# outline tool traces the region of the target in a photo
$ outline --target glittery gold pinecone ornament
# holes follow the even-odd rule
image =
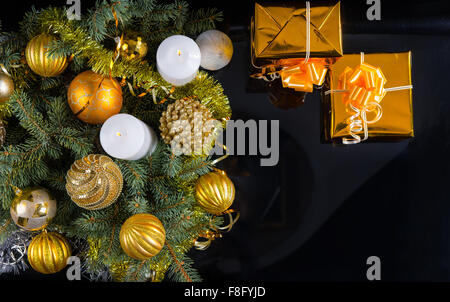
[[[176,101],[175,103],[169,105],[160,119],[160,125],[161,135],[164,141],[172,147],[172,152],[177,154],[193,155],[208,154],[212,147],[221,123],[214,119],[209,109],[198,101],[191,98],[185,98]]]
[[[96,155],[92,154],[74,162],[67,174],[66,190],[73,201],[80,207],[90,210],[97,210],[105,208],[114,203],[120,195],[123,187],[123,177],[119,167],[109,157],[102,155]]]

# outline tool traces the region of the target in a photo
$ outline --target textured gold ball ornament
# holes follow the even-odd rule
[[[14,83],[10,76],[6,74],[2,73],[0,73],[0,104],[2,104],[9,100],[9,99],[11,95],[14,91]]]
[[[87,123],[94,124],[102,124],[110,117],[120,112],[122,105],[122,90],[120,84],[116,79],[103,76],[92,71],[85,71],[76,76],[71,83],[68,90],[68,99],[69,105],[74,114],[81,120]]]
[[[213,71],[218,70],[226,66],[230,62],[233,55],[233,45],[231,39],[224,33],[218,30],[208,30],[199,35],[196,40],[201,52],[201,67],[205,69]]]
[[[223,170],[217,170],[201,176],[197,181],[195,189],[195,197],[200,206],[210,213],[216,215],[222,215],[232,204],[235,197],[235,188],[233,183]]]
[[[90,210],[97,210],[105,208],[114,203],[120,195],[123,187],[123,177],[119,167],[109,157],[102,155],[95,155],[91,154],[75,162],[67,173],[66,182],[66,189],[68,194],[75,203],[80,207]]]
[[[120,235],[120,243],[123,250],[129,257],[139,260],[146,260],[154,256],[160,252],[164,245],[165,241],[165,231],[164,227],[158,218],[153,215],[144,213],[142,214],[137,214],[132,216],[125,221],[121,228]]]
[[[134,38],[125,39],[121,47],[121,52],[120,52],[122,57],[128,60],[137,59],[135,58],[140,59],[145,57],[148,51],[148,47],[146,41],[145,43],[141,36],[138,36]]]
[[[61,235],[55,232],[47,232],[45,229],[42,233],[33,238],[28,248],[28,260],[33,269],[38,272],[44,274],[51,274],[59,272],[66,267],[68,258],[71,256],[71,248],[67,240]]]
[[[36,231],[41,230],[47,226],[56,214],[57,208],[57,202],[45,188],[39,187],[31,187],[23,190],[16,189],[16,196],[13,200],[10,209],[10,215],[15,224],[21,228],[30,231]]]
[[[219,122],[213,118],[209,109],[198,101],[191,98],[177,100],[177,101],[169,105],[160,118],[160,125],[161,135],[166,144],[170,145],[182,154],[189,155],[193,153],[200,154],[208,153],[212,147],[212,142],[215,132],[219,126]]]
[[[25,51],[25,55],[27,63],[29,66],[35,73],[44,77],[54,77],[59,75],[66,69],[68,65],[68,61],[66,57],[58,56],[47,56],[47,53],[52,42],[57,39],[53,36],[43,33],[31,39],[28,44]]]

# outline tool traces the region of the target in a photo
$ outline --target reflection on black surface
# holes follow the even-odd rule
[[[280,161],[278,165],[271,167],[260,167],[260,156],[232,156],[221,163],[221,169],[225,170],[236,186],[236,198],[232,208],[237,209],[241,212],[241,217],[230,233],[224,234],[223,238],[214,241],[209,249],[205,251],[192,251],[191,256],[197,261],[197,266],[206,280],[210,281],[226,279],[233,275],[233,279],[242,280],[251,279],[256,269],[256,263],[260,263],[260,266],[265,267],[267,255],[277,258],[277,247],[289,240],[298,227],[309,204],[312,184],[312,170],[307,156],[299,144],[285,132],[280,132]],[[245,120],[249,118],[235,113],[232,118]],[[296,245],[296,241],[290,244]]]

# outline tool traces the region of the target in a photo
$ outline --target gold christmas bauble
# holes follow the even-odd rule
[[[57,39],[53,36],[43,33],[31,39],[28,44],[25,51],[25,55],[27,63],[32,70],[37,74],[44,77],[53,77],[57,76],[63,72],[68,66],[68,62],[67,57],[57,56],[47,56],[47,53],[50,47],[51,43]]]
[[[4,103],[9,100],[9,99],[11,95],[14,91],[14,83],[10,76],[7,75],[3,73],[0,73],[0,104]]]
[[[68,258],[71,256],[71,248],[67,240],[61,235],[55,232],[49,232],[45,231],[33,238],[28,248],[28,260],[33,269],[38,272],[44,274],[51,274],[59,272],[66,267]]]
[[[16,196],[13,200],[10,209],[11,217],[15,224],[21,228],[30,231],[36,231],[41,230],[47,226],[56,214],[57,208],[57,202],[45,188],[39,187],[32,187],[22,190],[16,189]]]
[[[216,215],[223,214],[233,203],[235,196],[235,188],[233,182],[229,178],[224,171],[218,170],[219,171],[214,171],[200,177],[197,181],[195,188],[195,197],[200,206],[210,213]]]
[[[201,52],[201,67],[205,69],[213,71],[218,70],[226,66],[230,62],[233,55],[233,45],[231,39],[224,33],[218,30],[208,30],[199,35],[196,40]]]
[[[166,144],[171,145],[173,153],[189,155],[196,154],[208,154],[212,147],[220,124],[217,120],[213,119],[212,115],[209,109],[198,101],[191,98],[177,100],[177,101],[169,105],[160,118],[160,125],[161,135]]]
[[[81,120],[87,123],[94,124],[102,124],[110,117],[120,112],[122,105],[122,90],[118,81],[113,78],[105,77],[90,70],[81,73],[73,79],[68,90],[68,99],[69,105],[74,114]]]
[[[146,260],[154,256],[160,252],[164,245],[165,241],[165,231],[164,227],[158,218],[153,215],[144,213],[142,214],[137,214],[132,216],[125,221],[121,228],[120,235],[120,243],[123,250],[129,257],[139,260]]]
[[[123,187],[123,177],[120,168],[109,157],[102,155],[95,155],[91,154],[75,162],[67,173],[66,180],[66,189],[68,194],[75,203],[80,207],[90,210],[98,210],[108,207],[116,201],[120,195]]]
[[[128,60],[135,59],[140,59],[145,57],[148,51],[148,47],[146,42],[144,42],[142,38],[138,36],[134,38],[125,39],[121,47],[121,51],[120,53],[122,57]]]

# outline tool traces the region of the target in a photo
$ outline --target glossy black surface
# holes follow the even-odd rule
[[[225,10],[226,21],[220,27],[233,38],[235,53],[230,65],[214,74],[223,85],[232,105],[234,119],[279,120],[281,133],[280,148],[281,156],[279,165],[272,167],[259,167],[259,157],[234,157],[222,163],[237,187],[236,205],[241,211],[242,217],[231,233],[214,242],[211,248],[204,252],[192,251],[190,255],[197,260],[197,265],[206,280],[337,281],[366,281],[366,258],[375,255],[382,259],[382,281],[450,281],[450,195],[448,189],[450,181],[449,147],[450,135],[450,100],[448,89],[450,64],[449,13],[445,9],[448,1],[382,1],[382,20],[370,22],[365,19],[366,1],[342,1],[344,48],[346,53],[371,52],[388,52],[412,50],[412,66],[414,118],[416,137],[412,140],[395,143],[374,143],[348,147],[337,147],[320,143],[320,97],[318,92],[308,95],[304,106],[287,111],[276,108],[270,103],[268,94],[250,92],[248,88],[249,58],[249,40],[247,26],[253,4],[250,0],[239,5],[227,6],[221,1],[196,2],[195,6],[216,6]],[[13,15],[5,10],[0,13],[5,30],[13,29],[25,11],[35,1],[23,1]],[[63,5],[65,1],[41,1],[38,6]],[[32,272],[19,278],[42,278]],[[42,277],[64,279],[64,274]],[[83,5],[90,6],[89,1],[82,1]]]

